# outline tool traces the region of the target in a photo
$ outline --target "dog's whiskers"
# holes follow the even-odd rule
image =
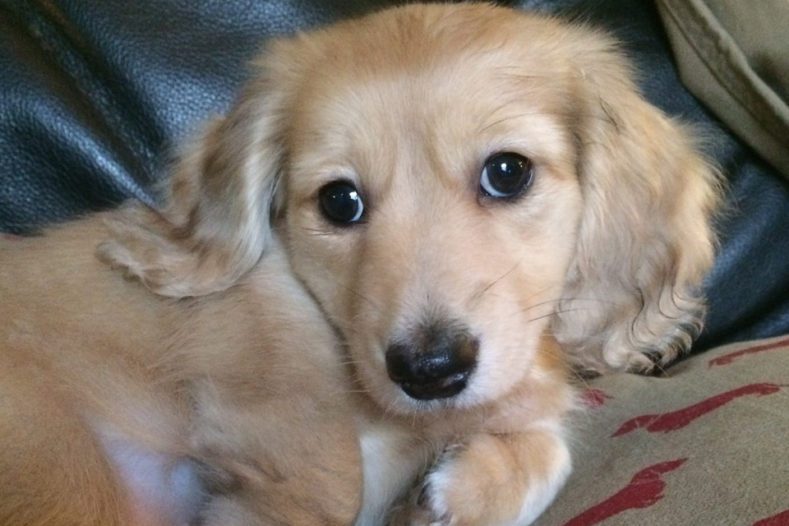
[[[616,305],[616,302],[610,302],[593,298],[570,298],[560,297],[555,299],[545,300],[520,309],[513,313],[515,315],[522,314],[538,307],[545,307],[553,309],[552,304],[562,305],[560,303],[567,302],[569,303],[578,301],[583,302],[599,303],[609,305]],[[559,308],[535,319],[537,319],[564,312],[570,312],[576,310],[588,310],[592,308],[592,306],[585,307],[577,306],[578,307],[566,308]]]
[[[516,262],[512,267],[497,278],[493,280],[485,286],[472,294],[471,298],[469,299],[469,303],[475,303],[479,301],[491,288],[511,274],[520,264],[522,259]]]
[[[591,302],[598,303],[606,305],[616,305],[616,302],[607,301],[595,298],[569,297],[560,297],[553,299],[544,301],[533,304],[526,308],[521,311],[524,312],[537,307],[551,303],[568,302],[568,303],[573,302],[579,301],[584,302]]]
[[[549,312],[550,313],[525,320],[529,323],[537,321],[541,319],[547,318],[554,315],[572,312],[589,310],[591,308],[573,308],[571,309],[561,309]]]
[[[391,417],[396,416],[396,412],[394,410],[395,402],[396,404],[395,400],[389,400],[389,401],[383,411],[383,415],[385,419]]]
[[[359,360],[351,359],[345,359],[347,360],[342,360],[338,363],[344,366],[351,365],[355,366],[360,364],[363,363]]]

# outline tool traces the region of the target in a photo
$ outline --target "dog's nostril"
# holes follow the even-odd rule
[[[415,333],[409,343],[396,343],[389,346],[386,353],[386,364],[390,379],[396,383],[410,396],[417,399],[427,399],[446,398],[456,395],[465,388],[469,377],[475,366],[479,343],[478,339],[470,335],[467,331],[454,328],[437,330],[434,326]]]
[[[388,374],[391,380],[399,383],[409,377],[411,369],[411,363],[410,356],[412,352],[406,345],[400,344],[393,344],[387,349],[385,357]]]

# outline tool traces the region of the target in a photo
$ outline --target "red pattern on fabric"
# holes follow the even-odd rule
[[[581,399],[584,404],[589,407],[599,407],[605,404],[605,400],[614,398],[601,390],[596,388],[587,388],[583,393]]]
[[[789,508],[787,510],[767,518],[758,521],[753,524],[753,526],[789,526]]]
[[[567,522],[564,526],[590,526],[601,522],[624,511],[632,509],[640,509],[650,507],[663,498],[663,491],[667,485],[661,475],[675,470],[685,463],[687,457],[660,463],[647,467],[634,475],[628,485],[607,499],[588,509]]]
[[[743,356],[783,348],[789,349],[789,337],[775,342],[751,347],[733,352],[711,359],[708,363],[708,367],[711,367],[719,365],[727,365],[733,362]]]
[[[749,395],[764,396],[781,391],[781,386],[770,383],[757,383],[743,386],[711,397],[691,406],[672,412],[654,415],[644,415],[633,418],[622,424],[612,437],[624,435],[640,428],[644,428],[650,432],[670,432],[684,427],[700,417],[721,407],[739,397]]]

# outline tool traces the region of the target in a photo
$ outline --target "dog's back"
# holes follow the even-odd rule
[[[0,496],[0,524],[99,524],[104,525],[121,524],[130,511],[116,475],[91,425],[102,419],[102,413],[116,413],[123,408],[117,403],[132,396],[149,397],[141,380],[146,373],[143,358],[161,350],[169,305],[103,266],[94,256],[96,242],[107,234],[99,216],[33,237],[5,238],[0,241],[0,413]],[[172,427],[179,427],[177,420],[166,419]]]
[[[355,515],[362,485],[355,428],[345,398],[347,390],[332,331],[290,272],[283,254],[271,253],[236,288],[207,298],[175,300],[158,296],[97,260],[95,247],[111,235],[103,222],[108,216],[98,215],[28,238],[0,238],[0,518],[0,525],[158,525],[184,523],[197,515],[199,498],[208,503],[202,511],[206,524],[248,524],[251,517],[265,517],[291,524],[348,524]],[[217,498],[207,498],[203,491],[218,493]],[[198,470],[206,485],[197,482]]]

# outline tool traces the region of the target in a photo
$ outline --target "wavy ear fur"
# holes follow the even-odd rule
[[[112,239],[99,246],[99,257],[142,281],[151,290],[164,296],[183,297],[203,295],[229,287],[258,261],[271,236],[270,215],[282,161],[288,79],[286,46],[280,44],[274,46],[257,68],[255,80],[249,85],[228,115],[210,122],[201,135],[182,153],[167,184],[166,207],[161,211],[155,211],[135,203],[109,221]]]
[[[689,133],[644,100],[637,92],[629,70],[612,43],[602,43],[597,34],[594,42],[584,45],[584,51],[578,53],[583,105],[577,135],[579,145],[578,168],[584,201],[577,248],[554,327],[557,337],[582,365],[594,368],[647,370],[671,361],[688,348],[701,329],[705,307],[698,288],[712,263],[715,241],[710,219],[718,204],[721,189],[717,173],[698,154]]]

